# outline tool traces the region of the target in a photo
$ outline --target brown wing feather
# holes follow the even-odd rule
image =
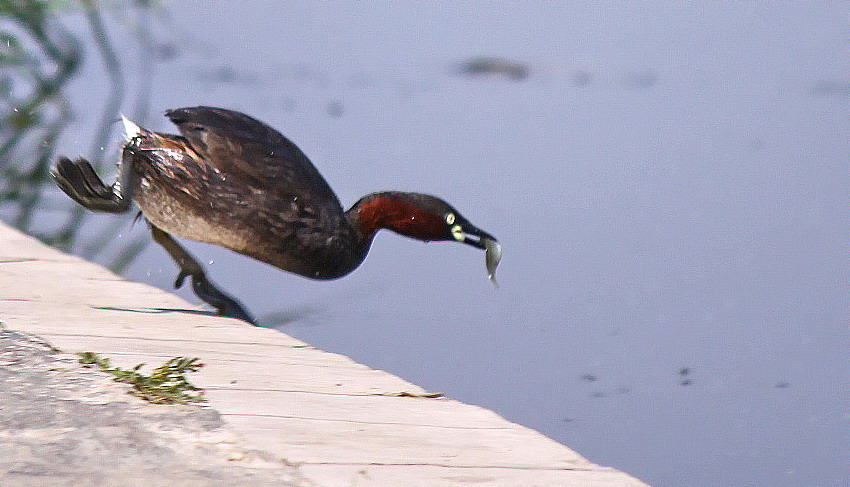
[[[304,153],[293,143],[272,127],[242,113],[218,108],[200,106],[166,111],[166,115],[177,127],[193,148],[206,162],[231,178],[237,178],[239,183],[261,189],[270,196],[282,200],[291,200],[297,196],[300,206],[309,208],[318,213],[325,211],[342,213],[340,202],[328,184]]]
[[[125,150],[133,151],[138,161],[133,165],[147,186],[138,189],[136,199],[148,218],[164,230],[179,236],[223,246],[287,270],[312,278],[335,278],[350,272],[364,258],[366,248],[357,238],[356,232],[350,225],[336,196],[324,179],[300,149],[274,129],[244,114],[217,108],[195,107],[167,111],[166,115],[179,127],[182,137],[146,132],[129,142]]]

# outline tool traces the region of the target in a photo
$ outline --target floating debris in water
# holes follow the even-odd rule
[[[222,65],[214,67],[199,69],[196,74],[196,78],[202,81],[210,83],[233,84],[251,85],[259,83],[259,77],[254,73],[228,65]]]
[[[647,89],[653,87],[658,83],[659,79],[658,75],[654,71],[648,70],[649,71],[629,73],[623,78],[622,83],[626,87],[634,89]]]
[[[836,98],[850,98],[850,82],[833,80],[819,80],[811,86],[809,92],[812,97]]]
[[[678,374],[683,378],[679,381],[681,386],[688,386],[692,384],[692,380],[688,378],[692,370],[688,367],[682,367],[678,370]]]
[[[465,61],[459,66],[459,73],[471,76],[480,76],[503,77],[517,81],[521,81],[527,78],[530,74],[530,67],[525,63],[502,58],[492,57],[476,57]]]
[[[592,80],[592,74],[588,71],[581,69],[573,71],[571,78],[572,78],[572,84],[577,87],[582,87],[586,86],[590,84]]]
[[[335,100],[328,103],[326,109],[326,113],[330,116],[335,118],[339,117],[343,115],[345,110],[344,105],[340,102]]]

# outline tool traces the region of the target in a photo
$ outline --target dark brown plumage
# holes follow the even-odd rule
[[[348,274],[363,262],[375,233],[382,227],[419,240],[456,240],[486,250],[491,278],[500,257],[500,249],[494,237],[474,227],[446,202],[433,196],[418,193],[384,192],[367,195],[345,212],[333,191],[306,156],[295,144],[267,125],[241,113],[218,108],[198,107],[166,111],[166,115],[179,129],[181,136],[147,131],[124,119],[128,140],[122,151],[119,180],[109,188],[103,184],[85,160],[61,158],[51,172],[58,185],[72,198],[91,210],[121,212],[129,210],[129,199],[134,199],[154,230],[154,239],[165,247],[181,267],[178,285],[189,275],[199,296],[223,313],[249,319],[239,303],[215,288],[206,278],[200,266],[168,234],[219,245],[305,277],[330,280]]]

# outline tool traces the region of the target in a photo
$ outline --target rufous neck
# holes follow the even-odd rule
[[[422,240],[432,240],[434,235],[439,233],[443,224],[441,218],[419,207],[407,197],[414,194],[394,192],[382,192],[368,195],[364,197],[353,206],[349,212],[350,221],[358,233],[362,242],[370,242],[377,231],[383,228],[388,229],[405,236]]]

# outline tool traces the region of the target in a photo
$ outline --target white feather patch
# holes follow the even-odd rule
[[[128,141],[140,134],[141,128],[122,114],[121,117],[127,139]]]

